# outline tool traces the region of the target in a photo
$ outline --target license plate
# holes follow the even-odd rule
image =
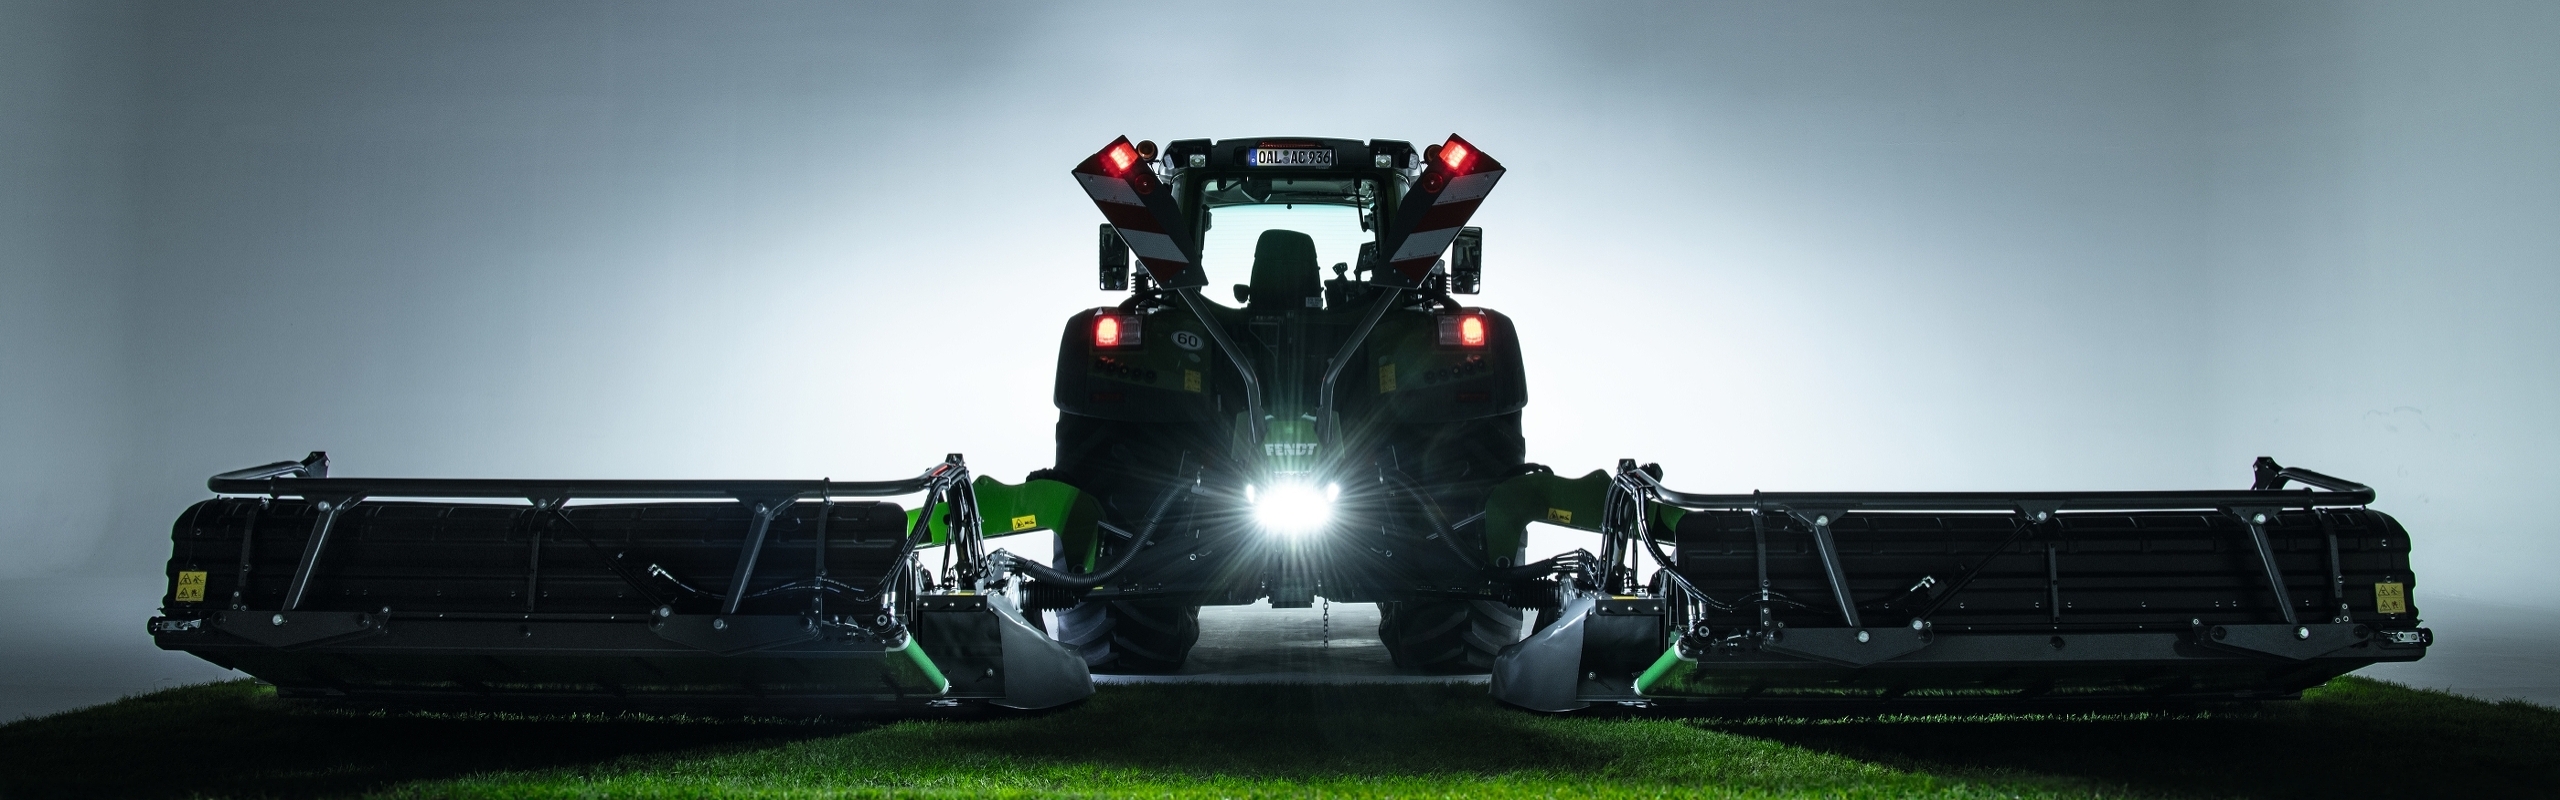
[[[1330,149],[1270,148],[1257,148],[1251,151],[1251,165],[1266,167],[1277,166],[1288,167],[1331,167],[1335,165],[1335,152]]]

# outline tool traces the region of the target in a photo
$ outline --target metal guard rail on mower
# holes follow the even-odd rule
[[[944,502],[969,523],[953,525],[953,542],[971,576],[985,574],[983,546],[970,493],[970,472],[958,454],[908,480],[862,482],[757,480],[416,479],[368,478],[327,478],[328,460],[324,451],[313,451],[302,461],[285,461],[214,475],[206,483],[217,494],[297,496],[313,501],[321,513],[307,542],[280,611],[299,610],[334,523],[348,508],[363,500],[390,497],[425,498],[503,498],[528,500],[539,512],[554,512],[571,499],[725,499],[753,505],[754,523],[742,548],[732,584],[741,586],[753,574],[774,515],[802,500],[830,500],[835,496],[880,497],[929,492],[926,508]],[[927,515],[920,517],[905,546],[911,552],[927,532]],[[734,592],[724,599],[723,613],[736,614],[744,593]]]
[[[303,461],[286,461],[219,474],[207,479],[208,489],[219,494],[284,496],[569,499],[760,499],[786,497],[801,498],[828,496],[881,497],[918,493],[934,486],[935,478],[959,464],[956,458],[909,479],[865,482],[765,480],[404,479],[378,478],[328,478],[326,453],[314,452]]]

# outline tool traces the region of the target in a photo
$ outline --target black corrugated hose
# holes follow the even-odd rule
[[[1162,494],[1151,510],[1144,525],[1126,550],[1108,566],[1095,572],[1072,574],[1024,559],[1005,551],[1001,552],[1009,569],[1039,581],[1042,585],[1064,589],[1090,589],[1108,581],[1134,560],[1135,555],[1147,545],[1173,501],[1188,486],[1179,480]]]

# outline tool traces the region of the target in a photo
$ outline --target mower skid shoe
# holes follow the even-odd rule
[[[1046,709],[1081,700],[1095,691],[1084,659],[1024,618],[1010,597],[1003,595],[954,594],[920,597],[917,635],[938,668],[950,681],[949,698],[982,700],[993,706],[1027,710]]]
[[[996,603],[994,612],[1000,619],[1002,641],[1005,649],[1004,670],[1008,675],[1006,696],[990,703],[1003,707],[1028,710],[1050,708],[1080,700],[1093,694],[1094,690],[1089,671],[1082,658],[1029,622],[1009,603]]]
[[[1533,711],[1560,712],[1579,710],[1590,704],[1580,697],[1582,651],[1585,643],[1585,624],[1594,610],[1595,600],[1582,597],[1565,604],[1556,621],[1515,644],[1507,646],[1499,654],[1491,671],[1490,692],[1498,700]]]
[[[1598,596],[1573,599],[1561,609],[1557,621],[1519,643],[1505,648],[1494,662],[1491,691],[1497,699],[1531,710],[1554,712],[1578,710],[1594,703],[1638,702],[1644,698],[1634,689],[1639,676],[1656,661],[1663,647],[1663,601],[1652,597]]]

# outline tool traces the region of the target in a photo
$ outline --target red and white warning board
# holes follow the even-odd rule
[[[1401,200],[1379,243],[1386,269],[1375,270],[1373,282],[1418,288],[1505,171],[1500,163],[1453,133],[1445,143],[1428,152],[1423,169]],[[1156,283],[1173,289],[1205,285],[1196,238],[1171,194],[1138,149],[1124,135],[1077,165],[1071,172]]]
[[[1205,273],[1197,268],[1200,258],[1188,225],[1172,197],[1172,191],[1163,184],[1124,135],[1076,166],[1072,173],[1157,284],[1174,288],[1205,285]]]
[[[1407,288],[1421,285],[1433,266],[1505,171],[1501,164],[1453,133],[1443,145],[1428,154],[1424,169],[1402,201],[1388,227],[1379,249],[1392,272],[1380,269],[1371,280],[1389,284],[1399,277]]]

